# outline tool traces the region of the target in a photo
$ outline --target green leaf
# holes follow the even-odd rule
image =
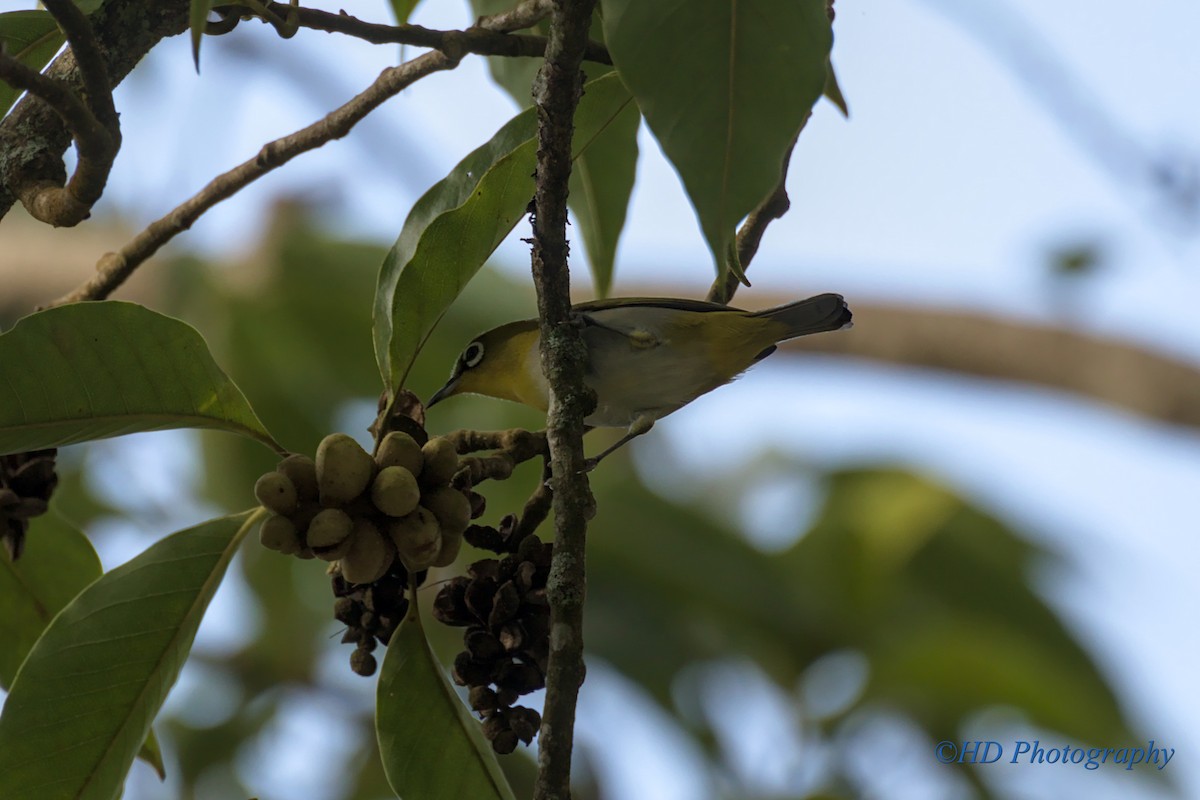
[[[825,86],[832,36],[825,0],[738,0],[696,0],[686,3],[642,2],[638,0],[602,0],[605,38],[617,70],[634,95],[649,127],[682,178],[721,277],[737,224],[779,184],[785,154]]]
[[[843,95],[834,69],[831,60],[827,60],[827,70],[826,83],[823,92],[824,96],[830,100],[841,112],[844,117],[849,117],[849,111],[847,102]]]
[[[109,301],[72,304],[53,308],[25,317],[0,337],[0,364],[4,364],[4,381],[0,383],[0,453],[22,452],[137,432],[190,427],[223,429],[254,438],[278,451],[282,448],[271,438],[239,390],[214,362],[201,335],[187,324],[131,303]]]
[[[41,71],[65,42],[65,38],[48,12],[40,10],[29,10],[0,13],[0,45],[8,55],[34,70]],[[0,80],[0,118],[10,109],[23,92]]]
[[[515,800],[489,743],[483,736],[479,722],[473,718],[444,675],[443,667],[430,648],[414,601],[403,623],[389,643],[377,684],[376,730],[383,764],[390,784],[399,797],[415,800],[455,800],[459,798]]]
[[[635,104],[629,103],[606,129],[601,132],[575,161],[570,178],[569,205],[574,215],[573,220],[581,232],[597,295],[605,298],[611,287],[617,246],[623,229],[635,178],[638,155],[637,134],[641,118]],[[588,72],[601,70],[596,65],[585,65]]]
[[[0,555],[0,641],[5,645],[0,651],[0,689],[7,690],[27,654],[55,615],[82,590],[102,575],[102,566],[90,542],[85,535],[53,511],[32,520],[23,556],[15,563]],[[153,767],[161,779],[166,777],[158,741],[151,730],[138,755]]]
[[[0,656],[0,688],[8,689],[25,657],[55,615],[88,585],[102,575],[101,562],[87,537],[52,511],[31,521],[23,556],[15,562],[0,555]]]
[[[412,13],[421,0],[389,0],[393,12],[394,20],[396,25],[402,25],[407,24]]]
[[[207,26],[208,16],[214,4],[214,0],[190,0],[189,21],[193,55],[196,71],[199,72],[199,57],[201,42]]]
[[[509,121],[487,143],[470,154],[415,204],[381,269],[374,307],[374,333],[376,357],[384,383],[391,393],[402,385],[418,352],[441,316],[525,212],[533,195],[537,121],[533,110],[526,110]],[[614,73],[587,84],[575,118],[574,152],[576,157],[631,104],[631,97]]]
[[[166,772],[159,743],[152,727],[148,732],[137,755],[153,769],[160,780],[166,780]]]
[[[182,668],[201,620],[241,540],[263,513],[259,510],[209,521],[165,538],[90,585],[55,618],[19,670],[0,717],[0,797],[110,799],[118,797],[127,771],[150,731],[151,723]]]
[[[487,61],[493,80],[511,96],[520,108],[524,109],[532,105],[532,83],[544,59],[537,57],[522,57],[488,56]],[[510,0],[469,0],[473,15],[477,18],[501,13],[512,7]],[[529,34],[547,35],[549,26],[547,20],[542,20],[528,30]],[[599,77],[593,74],[588,77]]]
[[[637,133],[641,118],[636,107],[631,104],[591,145],[575,162],[571,176],[568,202],[573,215],[572,221],[582,236],[597,294],[602,297],[607,295],[611,287],[617,245],[622,232],[635,177],[638,156]],[[532,105],[531,84],[543,59],[491,56],[488,61],[493,80],[507,92],[522,109]],[[472,12],[477,16],[499,13],[512,5],[508,0],[472,0]],[[611,72],[610,66],[588,62],[582,67],[588,79],[596,79]],[[597,13],[591,24],[590,39],[603,41],[603,28]],[[549,24],[544,20],[533,29],[534,33],[545,34]]]

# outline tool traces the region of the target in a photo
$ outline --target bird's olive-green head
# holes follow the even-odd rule
[[[522,403],[544,411],[547,406],[546,390],[541,375],[538,346],[539,334],[536,320],[523,320],[504,325],[482,334],[466,346],[458,358],[447,383],[433,395],[426,404],[427,408],[449,397],[460,394],[479,394]]]

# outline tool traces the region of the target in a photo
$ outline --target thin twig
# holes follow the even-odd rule
[[[505,480],[511,476],[516,466],[534,458],[548,456],[547,440],[544,432],[532,432],[522,429],[513,429],[502,431],[480,431],[463,429],[449,433],[445,437],[453,443],[460,454],[476,453],[487,450],[494,451],[484,456],[467,455],[460,460],[461,468],[466,474],[467,485],[473,486],[485,480]]]
[[[508,32],[527,29],[535,25],[542,20],[551,15],[554,9],[553,0],[528,0],[507,10],[485,18],[481,18],[476,22],[476,27],[484,27],[492,30]]]
[[[46,102],[61,118],[78,142],[92,141],[95,137],[107,137],[107,132],[80,97],[65,83],[46,76],[31,68],[0,50],[0,80],[20,90],[25,91]]]
[[[71,0],[43,0],[43,4],[61,29],[74,54],[83,82],[87,106],[114,139],[114,144],[119,146],[119,125],[106,63],[88,18]]]
[[[104,299],[130,277],[135,270],[175,236],[188,229],[209,209],[295,157],[348,134],[355,124],[388,99],[421,78],[438,71],[453,68],[457,63],[439,52],[433,52],[385,70],[370,87],[319,121],[293,133],[264,145],[256,156],[215,178],[197,194],[150,225],[116,253],[106,253],[98,263],[93,277],[74,291],[50,303],[50,307],[78,301]]]
[[[552,471],[548,457],[543,468],[542,479],[526,502],[519,518],[515,523],[509,537],[509,541],[519,545],[522,540],[535,531],[548,516],[553,504],[553,491],[551,487]]]
[[[585,353],[578,327],[572,323],[566,235],[568,180],[570,175],[573,117],[582,89],[581,67],[595,0],[555,0],[545,61],[535,82],[534,98],[539,120],[535,205],[533,224],[532,271],[538,297],[542,367],[550,388],[547,432],[551,458],[555,534],[553,558],[547,583],[547,596],[552,615],[545,701],[540,734],[535,800],[569,800],[574,724],[578,693],[586,672],[583,657],[583,608],[585,593],[585,552],[587,523],[595,509],[587,478],[582,441],[585,417],[595,405],[595,397],[583,384]]]
[[[773,221],[782,217],[790,209],[790,199],[786,190],[786,180],[791,157],[800,134],[811,113],[809,112],[784,156],[779,181],[774,189],[748,216],[737,233],[736,242],[738,256],[743,272],[747,269],[755,256],[767,227]],[[741,282],[731,271],[727,271],[725,277],[714,280],[707,296],[708,301],[728,305]]]
[[[190,228],[201,215],[221,201],[228,198],[259,178],[300,155],[346,135],[362,119],[381,104],[419,79],[435,72],[454,68],[458,62],[438,50],[385,70],[370,87],[316,123],[265,145],[255,157],[215,178],[196,195],[151,224],[117,252],[105,254],[97,263],[95,275],[84,284],[68,294],[50,303],[50,307],[78,301],[105,299],[128,278],[135,270],[175,236]],[[510,13],[481,19],[476,26],[492,30],[511,23],[524,21],[524,17]],[[528,4],[540,7],[539,0]]]
[[[489,18],[465,30],[435,30],[416,25],[390,25],[367,22],[345,13],[336,14],[316,9],[300,7],[296,11],[298,24],[302,27],[353,36],[374,44],[399,44],[436,49],[455,59],[467,53],[486,55],[522,57],[544,57],[547,39],[543,36],[511,34],[496,26],[495,18]],[[584,54],[585,60],[611,65],[611,57],[603,44],[589,41]],[[265,6],[268,11],[279,14],[287,12],[291,7],[286,4],[275,2]],[[514,20],[518,25],[525,20]]]

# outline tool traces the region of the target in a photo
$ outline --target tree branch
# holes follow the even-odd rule
[[[114,85],[120,82],[140,59],[163,37],[177,34],[187,29],[189,0],[110,0],[89,18],[95,45],[94,52],[85,44],[78,53],[73,47],[65,51],[45,73],[45,77],[63,83],[77,94],[93,100],[98,93],[87,85],[98,78],[95,69],[82,69],[78,58],[88,59],[95,55],[107,74],[106,84]],[[57,111],[31,92],[0,123],[0,219],[19,198],[28,207],[44,188],[63,188],[67,180],[62,155],[72,140],[72,133]],[[101,109],[99,122],[104,123],[105,112]]]
[[[86,16],[69,0],[47,0],[46,7],[64,33],[79,66],[85,96],[82,100],[73,87],[61,80],[43,75],[0,51],[0,79],[46,102],[67,126],[76,145],[79,156],[75,171],[68,181],[61,177],[62,167],[53,179],[44,178],[16,183],[17,193],[28,212],[36,219],[58,227],[72,227],[89,216],[92,207],[102,194],[120,143],[120,133],[105,64]]]
[[[112,86],[109,80],[106,63],[88,18],[71,0],[43,0],[43,4],[61,29],[74,54],[81,74],[87,106],[113,138],[115,143],[119,143],[119,123],[112,96]]]
[[[550,387],[547,433],[551,456],[555,542],[546,594],[551,610],[550,649],[546,677],[546,696],[540,733],[535,800],[569,800],[575,709],[584,674],[582,622],[585,591],[585,551],[587,522],[594,513],[594,502],[588,483],[582,441],[585,416],[594,408],[595,398],[582,381],[586,353],[571,310],[566,231],[568,182],[571,168],[572,119],[582,91],[581,65],[595,0],[555,0],[545,61],[535,82],[534,98],[539,120],[532,269],[539,307],[542,367]]]
[[[86,300],[104,299],[123,283],[135,270],[175,236],[190,228],[200,216],[221,201],[230,197],[254,181],[302,154],[348,134],[355,125],[381,104],[421,78],[438,71],[455,68],[459,61],[440,51],[434,51],[385,70],[370,87],[316,123],[265,145],[255,157],[215,178],[197,194],[150,225],[116,253],[107,253],[98,262],[95,275],[76,290],[52,302],[50,306]],[[490,30],[515,17],[507,14],[479,20],[477,26]]]
[[[439,31],[412,24],[396,26],[366,22],[344,13],[336,14],[317,9],[298,8],[298,23],[301,27],[353,36],[374,44],[399,44],[436,49],[453,58],[458,58],[467,53],[486,55],[521,57],[544,57],[547,40],[544,36],[510,34],[495,26],[496,17],[488,18],[465,30]],[[611,57],[603,44],[588,41],[584,54],[585,60],[611,65]],[[284,3],[272,2],[266,6],[269,11],[283,16],[291,7]],[[512,23],[527,27],[525,18],[513,18]]]
[[[106,253],[97,263],[96,274],[76,290],[50,303],[50,307],[78,301],[104,299],[129,278],[136,269],[178,234],[188,229],[209,209],[295,157],[348,134],[358,122],[388,99],[421,78],[440,70],[452,69],[458,63],[439,52],[431,52],[384,71],[370,87],[322,119],[300,130],[264,145],[256,156],[215,178],[198,193],[150,225],[116,253]]]

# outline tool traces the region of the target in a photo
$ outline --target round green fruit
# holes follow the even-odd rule
[[[354,523],[350,516],[340,509],[329,508],[318,512],[312,519],[308,526],[305,537],[307,545],[317,557],[327,561],[332,561],[342,558],[349,550],[352,544],[351,535]]]
[[[365,491],[374,476],[375,464],[370,455],[351,437],[345,434],[335,433],[324,438],[318,446],[315,462],[315,468],[321,503],[326,506],[338,506],[351,502]]]
[[[414,572],[429,567],[437,557],[441,546],[441,531],[436,517],[426,508],[418,506],[413,512],[402,518],[391,521],[387,529],[389,535],[406,567]]]
[[[375,459],[380,468],[393,467],[403,467],[415,476],[421,474],[424,459],[421,446],[409,434],[398,431],[393,431],[385,436],[381,442],[375,455]]]
[[[396,556],[395,548],[391,541],[381,533],[375,525],[367,520],[360,518],[354,521],[350,547],[339,563],[342,577],[351,583],[360,584],[372,583],[382,577],[389,569]]]
[[[383,467],[375,478],[371,488],[371,498],[374,505],[378,510],[391,517],[402,517],[412,512],[418,505],[421,499],[421,494],[415,477],[407,468],[399,466]]]
[[[434,437],[427,442],[422,449],[424,464],[421,476],[422,482],[427,485],[434,486],[443,485],[449,482],[457,470],[459,461],[457,452],[452,442],[442,437]]]
[[[293,454],[281,461],[276,468],[278,472],[288,477],[292,482],[300,500],[317,501],[319,492],[316,474],[316,468],[314,460],[307,455]]]
[[[427,490],[420,503],[436,516],[443,533],[460,536],[470,524],[471,514],[471,503],[463,493],[448,486]]]
[[[431,566],[438,567],[445,567],[451,565],[456,559],[460,550],[463,539],[461,533],[457,534],[452,534],[442,527],[441,532],[439,552],[432,562]]]
[[[255,496],[264,507],[282,516],[288,516],[296,510],[298,500],[296,487],[288,477],[278,472],[270,472],[262,475],[257,481],[254,488]]]
[[[259,534],[260,542],[264,547],[289,555],[297,553],[303,546],[295,526],[288,518],[280,516],[269,516],[261,525]]]

